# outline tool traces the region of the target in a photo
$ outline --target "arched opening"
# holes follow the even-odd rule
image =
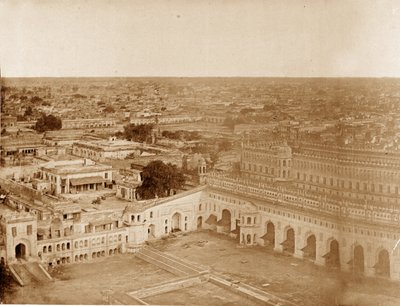
[[[148,239],[155,238],[155,226],[156,225],[152,224],[148,227]]]
[[[246,244],[249,244],[247,245],[251,244],[251,236],[249,233],[247,236]]]
[[[202,228],[203,218],[204,217],[200,216],[197,218],[197,228],[198,230]]]
[[[217,217],[215,215],[211,214],[205,222],[205,223],[209,225],[211,230],[216,230],[217,226]]]
[[[374,265],[375,271],[375,273],[377,276],[388,277],[389,279],[390,275],[390,263],[389,252],[386,250],[381,250],[378,255],[378,260],[376,264]]]
[[[364,271],[364,252],[362,246],[358,245],[354,248],[353,253],[353,258],[347,263],[350,264],[353,271],[357,273],[363,273]]]
[[[280,244],[283,246],[283,251],[286,252],[293,254],[295,249],[295,233],[293,228],[289,227],[286,231],[286,237],[285,241]]]
[[[313,260],[317,259],[316,258],[316,239],[315,235],[310,235],[307,239],[305,247],[301,249],[303,252],[303,257],[306,258]]]
[[[323,256],[325,259],[325,265],[329,267],[337,268],[340,267],[339,245],[338,241],[334,239],[334,240],[331,241],[329,245],[329,252]]]
[[[229,233],[231,229],[231,214],[229,210],[225,209],[222,212],[222,217],[217,223],[218,226],[222,227],[221,231],[225,233]]]
[[[17,259],[24,258],[25,258],[26,254],[26,248],[25,244],[21,243],[20,242],[17,246],[16,244],[15,251],[15,255]]]
[[[265,245],[269,245],[274,246],[275,244],[275,227],[273,223],[271,222],[267,222],[265,227],[266,229],[266,234],[261,237],[263,240],[264,238],[264,243]]]
[[[180,228],[181,220],[181,214],[177,212],[172,216],[172,232],[181,231],[181,226]]]

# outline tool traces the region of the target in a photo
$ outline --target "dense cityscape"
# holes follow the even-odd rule
[[[167,296],[176,304],[182,298],[185,305],[201,300],[201,295],[219,288],[220,292],[210,300],[210,304],[315,305],[332,305],[334,300],[347,304],[350,297],[332,292],[344,286],[352,298],[357,291],[362,305],[369,299],[373,304],[383,299],[367,293],[378,291],[387,303],[400,299],[392,289],[400,279],[400,251],[398,247],[400,156],[399,146],[400,126],[398,79],[346,78],[3,78],[1,90],[1,164],[0,173],[1,225],[0,256],[15,284],[6,290],[5,301],[9,303],[80,303],[72,297],[62,301],[44,292],[57,292],[57,284],[69,273],[68,279],[87,265],[118,258],[118,262],[134,260],[130,265],[154,268],[139,275],[140,287],[129,282],[117,290],[96,289],[97,293],[88,292],[86,302],[90,304],[163,304]],[[214,266],[204,253],[228,252],[223,258],[237,258],[239,266]],[[295,275],[308,278],[303,285],[312,287],[308,293],[300,290]],[[42,288],[39,295],[28,294],[20,288]],[[261,265],[260,275],[251,269]],[[113,266],[114,273],[123,274],[121,269]],[[149,276],[155,271],[160,277]],[[241,271],[240,264],[249,267]]]

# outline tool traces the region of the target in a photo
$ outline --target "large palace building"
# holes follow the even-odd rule
[[[247,247],[260,245],[323,265],[370,276],[400,280],[400,208],[398,204],[398,194],[400,155],[393,153],[351,150],[347,148],[319,146],[305,143],[289,144],[282,142],[247,142],[243,147],[241,155],[241,175],[208,173],[205,185],[165,198],[143,201],[139,201],[130,196],[138,185],[140,176],[129,178],[128,170],[114,187],[107,183],[114,180],[108,167],[90,162],[74,162],[39,165],[29,178],[18,181],[4,177],[0,182],[2,191],[0,254],[1,258],[18,274],[20,266],[34,263],[44,267],[91,260],[100,256],[109,256],[119,252],[136,252],[146,240],[157,239],[176,231],[213,230],[235,237],[239,243]],[[98,201],[90,202],[84,200],[87,195],[99,194]],[[38,188],[47,181],[48,189]],[[82,177],[72,176],[72,173],[82,173]],[[129,193],[120,191],[123,186]]]

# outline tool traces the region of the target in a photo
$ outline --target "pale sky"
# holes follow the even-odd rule
[[[70,1],[48,0],[0,0],[0,63],[3,76],[223,76],[383,76],[400,77],[400,0],[380,0],[315,0],[311,1],[295,0],[239,0],[156,0],[150,1],[88,0]]]

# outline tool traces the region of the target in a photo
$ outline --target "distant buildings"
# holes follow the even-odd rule
[[[87,129],[100,128],[115,127],[117,123],[116,119],[110,118],[95,118],[91,119],[63,119],[62,122],[62,129]]]
[[[141,144],[125,140],[116,139],[115,137],[112,137],[108,140],[104,140],[82,141],[74,142],[72,146],[72,154],[79,157],[88,158],[99,161],[107,158],[112,159],[123,159],[132,154],[135,155],[140,155],[141,149]]]
[[[62,194],[87,192],[94,191],[105,188],[112,185],[112,166],[97,164],[87,158],[83,160],[63,161],[49,163],[49,164],[40,168],[40,173],[36,181],[43,180],[49,184],[49,189],[47,190],[57,195]]]

